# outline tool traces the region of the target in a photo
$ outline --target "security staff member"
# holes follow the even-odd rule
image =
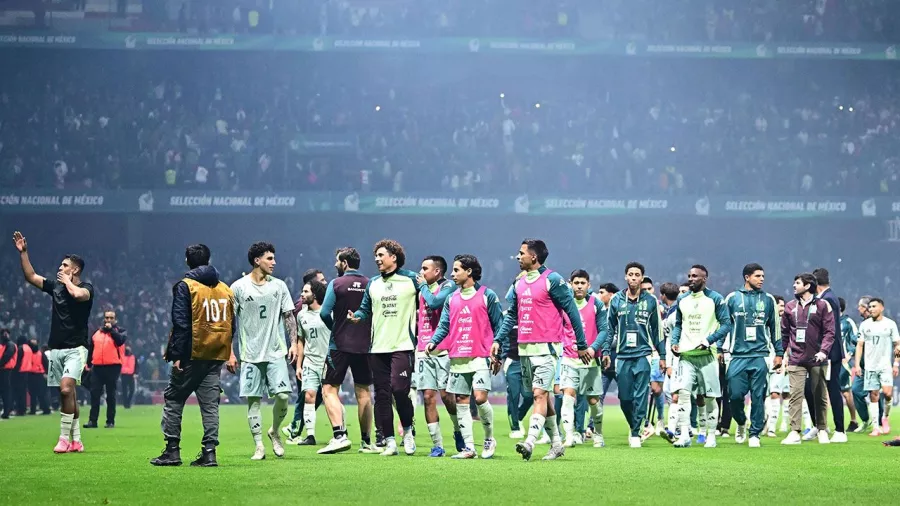
[[[29,343],[25,351],[31,353],[31,371],[28,377],[28,391],[31,401],[30,414],[34,415],[39,404],[43,415],[49,415],[51,412],[49,406],[49,400],[47,392],[47,373],[49,361],[45,354],[42,352],[41,348],[36,339],[32,339]]]
[[[11,382],[13,393],[13,402],[18,416],[25,416],[27,412],[27,390],[28,380],[31,370],[31,355],[27,348],[27,339],[20,336],[17,340],[17,365],[13,372]]]
[[[2,329],[0,332],[0,401],[2,401],[2,413],[0,413],[0,419],[9,419],[10,414],[13,410],[12,402],[11,377],[17,364],[17,345],[11,341],[8,329]]]
[[[93,334],[88,344],[88,367],[91,372],[90,390],[91,406],[88,423],[83,428],[97,428],[101,401],[104,389],[106,393],[107,413],[105,429],[115,427],[116,401],[116,389],[122,366],[122,360],[126,338],[125,331],[117,326],[117,320],[115,311],[104,311],[104,325]]]
[[[124,355],[122,358],[121,379],[122,387],[122,399],[125,409],[130,409],[135,391],[135,378],[138,373],[138,364],[130,346],[126,346]]]
[[[162,454],[150,462],[156,466],[181,466],[180,447],[182,418],[185,402],[192,393],[196,394],[200,409],[204,431],[201,454],[190,466],[201,467],[217,467],[216,448],[218,444],[220,381],[221,366],[228,360],[230,372],[234,373],[236,361],[232,351],[234,324],[233,291],[220,281],[217,270],[209,265],[210,251],[206,245],[198,244],[187,247],[185,254],[187,266],[191,269],[173,288],[172,328],[165,356],[166,361],[173,362],[169,383],[164,392],[165,404],[162,417],[162,427],[167,446]]]

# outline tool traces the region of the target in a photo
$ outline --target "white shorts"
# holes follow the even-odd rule
[[[246,362],[240,364],[240,397],[263,397],[267,391],[270,397],[280,393],[290,393],[292,389],[289,370],[286,360],[282,359],[271,362],[252,363]]]
[[[893,374],[891,369],[878,369],[872,370],[866,369],[864,372],[864,390],[869,391],[873,391],[880,390],[881,388],[893,385]]]
[[[74,379],[77,385],[81,385],[81,379],[87,359],[88,353],[88,349],[83,346],[69,349],[61,349],[49,350],[47,354],[49,364],[47,376],[47,384],[51,387],[59,387],[62,378],[70,378]]]
[[[598,397],[602,395],[603,391],[603,385],[601,369],[599,366],[591,367],[572,367],[566,364],[562,364],[561,369],[559,385],[561,389],[574,389],[577,394],[592,397]]]
[[[681,356],[676,369],[673,373],[673,388],[680,390],[689,390],[693,396],[701,395],[706,397],[715,398],[721,397],[721,385],[719,379],[719,365],[716,357],[712,355],[702,355],[700,356]]]
[[[777,393],[778,394],[789,394],[790,392],[789,380],[788,376],[782,373],[773,373],[769,375],[769,394]]]

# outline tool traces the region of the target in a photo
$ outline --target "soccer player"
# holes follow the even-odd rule
[[[649,277],[645,276],[641,283],[641,290],[649,294],[650,295],[655,296],[655,291],[654,284],[653,280]]]
[[[613,343],[617,343],[616,348],[617,359],[615,365],[617,382],[621,407],[630,428],[629,446],[633,448],[641,448],[640,432],[647,411],[650,375],[650,355],[662,345],[662,327],[656,298],[641,289],[641,283],[646,268],[638,262],[631,262],[625,266],[625,277],[627,288],[615,294],[610,301],[607,320],[608,328],[607,338],[601,345],[603,368],[610,367],[610,353]],[[665,360],[660,360],[659,367],[666,368]]]
[[[561,412],[562,426],[565,433],[564,447],[572,447],[575,443],[575,414],[576,396],[586,396],[592,418],[602,424],[600,398],[603,392],[603,380],[599,360],[595,359],[586,364],[579,358],[576,346],[571,334],[567,333],[564,340],[563,357],[561,362],[560,386],[563,392],[563,398]],[[570,274],[570,282],[585,334],[586,342],[588,346],[605,341],[607,325],[604,318],[603,304],[598,297],[591,294],[590,277],[584,269],[577,269]],[[605,445],[602,433],[594,433],[594,446],[599,448]],[[596,356],[600,347],[599,343],[594,350]]]
[[[79,408],[76,396],[76,386],[80,384],[81,376],[87,360],[88,323],[93,303],[94,287],[80,278],[84,270],[84,261],[78,255],[70,254],[65,256],[60,265],[55,279],[48,279],[36,273],[30,261],[25,237],[17,230],[13,235],[14,244],[20,255],[20,262],[24,277],[27,282],[52,297],[52,314],[49,341],[49,355],[48,386],[60,388],[61,409],[60,436],[53,451],[57,453],[84,452],[80,433]],[[5,404],[4,409],[10,410]]]
[[[319,450],[318,454],[332,454],[349,450],[352,445],[347,436],[343,408],[338,391],[349,370],[352,374],[358,409],[358,419],[361,435],[360,453],[370,454],[381,452],[371,441],[372,416],[372,403],[369,388],[372,383],[372,374],[368,355],[371,338],[371,329],[369,321],[354,325],[347,318],[348,313],[358,309],[362,302],[369,280],[358,271],[361,261],[358,250],[350,247],[343,247],[335,251],[335,268],[339,277],[328,284],[324,301],[319,314],[325,324],[333,333],[327,358],[323,389],[324,402],[327,414],[332,426],[333,437],[325,447]]]
[[[294,308],[293,300],[285,283],[272,276],[276,265],[274,245],[266,242],[256,242],[249,248],[247,259],[253,270],[230,285],[235,299],[234,303],[239,326],[240,378],[240,396],[248,400],[248,423],[256,448],[251,460],[263,460],[265,456],[262,435],[261,399],[266,392],[275,400],[273,410],[273,425],[266,431],[276,457],[283,457],[285,452],[281,439],[279,428],[287,413],[287,406],[292,389],[286,356],[293,362],[297,348],[297,321],[293,312]],[[281,328],[290,339],[290,350],[286,349]]]
[[[585,364],[591,361],[593,352],[588,350],[581,319],[571,290],[561,275],[543,266],[550,252],[543,240],[526,238],[521,244],[517,257],[521,269],[527,274],[517,280],[508,300],[509,308],[492,346],[492,357],[499,357],[501,349],[508,340],[508,332],[518,322],[519,353],[523,374],[523,382],[526,387],[530,385],[534,396],[534,407],[525,441],[517,443],[516,450],[524,460],[530,460],[537,440],[543,427],[551,435],[551,448],[543,460],[554,460],[564,455],[564,451],[551,395],[560,343],[565,332],[574,332],[578,355]]]
[[[399,454],[394,435],[392,397],[404,431],[403,442],[404,450],[407,455],[413,455],[417,449],[413,432],[414,407],[409,395],[413,370],[418,295],[420,286],[414,272],[403,269],[406,257],[403,247],[396,241],[385,239],[375,244],[373,251],[380,275],[371,279],[366,287],[359,309],[354,312],[348,310],[347,319],[352,325],[371,320],[370,362],[375,390],[375,415],[380,421],[379,426],[384,433],[386,445],[382,456],[394,456]]]
[[[664,429],[662,422],[665,404],[665,397],[664,388],[666,381],[666,369],[660,367],[660,360],[664,359],[666,365],[671,367],[671,362],[666,360],[667,356],[665,354],[668,348],[667,344],[661,345],[662,350],[655,350],[652,355],[650,385],[650,405],[650,414],[655,413],[655,430],[649,427],[649,423],[654,423],[648,415],[648,424],[642,435],[642,441],[646,441],[655,433],[661,435]],[[660,312],[661,321],[665,322],[667,316],[674,313],[675,303],[679,295],[678,286],[672,283],[664,283],[660,288],[661,301]],[[665,330],[665,323],[663,323],[663,331],[664,343],[667,343],[668,335]],[[647,293],[653,295],[652,291]],[[671,321],[674,323],[674,316]]]
[[[679,363],[675,381],[679,392],[679,424],[682,430],[675,447],[690,447],[690,429],[688,419],[688,404],[694,396],[702,397],[706,410],[706,419],[699,422],[707,428],[705,448],[716,448],[715,431],[718,419],[718,405],[716,400],[722,393],[719,378],[719,367],[715,352],[716,347],[721,345],[731,329],[731,323],[724,298],[718,293],[707,288],[708,270],[702,265],[693,265],[688,274],[690,292],[679,297],[677,302],[676,319],[671,338],[672,353],[679,356]]]
[[[282,433],[289,439],[298,444],[305,440],[301,436],[305,424],[303,416],[303,412],[305,408],[305,395],[298,395],[292,420],[290,424],[282,428]],[[302,279],[302,283],[301,287],[315,280],[325,286],[328,282],[323,272],[313,268],[305,271]],[[295,315],[308,308],[304,301],[302,294],[295,302],[294,311]],[[317,411],[319,407],[323,402],[321,382],[319,388],[315,395],[314,411]],[[301,368],[302,363],[291,363],[297,369]]]
[[[850,412],[851,420],[847,427],[847,432],[853,432],[860,427],[857,420],[857,411],[851,390],[852,384],[852,377],[851,370],[853,366],[857,341],[858,329],[855,323],[846,313],[846,301],[841,296],[838,300],[840,305],[841,341],[845,351],[845,355],[840,372],[840,387],[845,402]]]
[[[859,326],[858,343],[856,349],[856,363],[860,364],[865,357],[865,367],[864,374],[865,388],[870,394],[868,405],[869,414],[878,412],[879,392],[885,396],[884,414],[879,423],[875,424],[870,436],[877,436],[890,433],[889,417],[892,403],[893,385],[893,377],[898,375],[900,364],[895,357],[900,355],[900,333],[895,322],[883,315],[884,303],[880,298],[874,297],[869,301],[868,312],[870,317]],[[855,368],[856,375],[863,375],[863,370],[858,364]]]
[[[781,322],[783,346],[788,349],[789,358],[787,371],[790,383],[791,396],[790,405],[791,431],[781,443],[785,445],[793,445],[800,444],[802,440],[810,440],[818,437],[820,445],[830,443],[826,429],[827,394],[825,384],[825,369],[824,364],[835,338],[834,316],[828,303],[815,297],[816,287],[815,277],[809,272],[795,275],[794,286],[795,299],[786,304],[784,316]],[[814,405],[809,407],[817,411],[816,426],[801,438],[800,431],[801,416],[804,397],[801,393],[808,376],[812,382],[814,394]]]
[[[781,339],[777,303],[774,297],[762,290],[765,278],[764,270],[759,264],[751,263],[743,268],[744,287],[728,295],[725,299],[732,327],[727,351],[732,357],[726,373],[731,410],[738,426],[735,438],[736,443],[743,444],[748,436],[744,399],[749,391],[751,402],[749,444],[750,448],[760,448],[760,436],[764,429],[766,416],[764,407],[767,390],[769,367],[766,361],[770,347],[774,350],[773,368],[780,368],[782,363],[783,347]]]
[[[603,408],[606,396],[613,381],[616,381],[616,376],[615,367],[607,367],[605,368],[601,366],[603,389],[600,398],[599,409],[597,413],[591,417],[591,424],[592,436],[599,433],[601,446],[605,446],[602,427],[604,410]],[[609,305],[612,298],[619,290],[615,284],[611,283],[602,284],[597,292],[602,305],[602,317],[605,323],[607,323]],[[616,352],[617,342],[610,343],[610,363],[614,364],[616,360]],[[594,442],[596,448],[597,441]]]
[[[854,432],[861,433],[871,430],[880,418],[884,403],[883,396],[879,401],[879,413],[869,413],[868,406],[868,401],[869,394],[864,387],[865,382],[863,377],[859,375],[853,375],[851,389],[855,405],[862,423]],[[868,309],[868,305],[872,297],[867,295],[860,298],[858,302],[857,308],[860,318],[864,321],[869,318]],[[862,370],[865,370],[864,356],[862,362],[854,365],[858,365]],[[855,349],[851,356],[855,359]]]
[[[322,379],[331,338],[331,332],[325,325],[320,316],[321,304],[325,299],[326,286],[319,281],[311,280],[303,286],[301,297],[304,307],[297,316],[298,340],[294,354],[301,366],[297,368],[298,395],[304,398],[303,415],[303,423],[307,431],[307,438],[301,439],[301,433],[297,433],[294,439],[287,443],[302,445],[316,445],[315,434],[317,402],[317,394],[321,389]]]
[[[482,268],[476,256],[464,254],[454,257],[452,279],[458,288],[445,302],[438,326],[426,348],[429,355],[446,343],[450,362],[450,381],[446,390],[455,395],[460,417],[459,426],[464,442],[464,448],[453,459],[471,459],[476,457],[470,406],[470,393],[474,391],[478,415],[484,429],[485,435],[481,457],[486,459],[493,457],[496,447],[496,442],[493,436],[493,409],[487,398],[491,388],[491,374],[499,371],[501,364],[497,357],[491,362],[491,350],[494,334],[499,328],[503,319],[502,308],[496,293],[479,283],[482,273]]]
[[[418,339],[416,358],[416,386],[423,394],[426,421],[433,444],[430,457],[441,457],[445,455],[437,407],[438,395],[442,399],[453,425],[457,451],[461,452],[465,448],[457,416],[456,397],[446,391],[450,372],[451,361],[448,354],[451,341],[447,341],[431,353],[426,353],[426,349],[438,326],[444,306],[450,294],[455,291],[457,285],[444,279],[447,268],[447,261],[442,256],[428,256],[422,262],[418,278],[420,288],[417,317]]]
[[[221,392],[221,367],[228,360],[226,366],[229,372],[235,373],[236,361],[231,350],[235,328],[234,295],[231,289],[219,279],[218,271],[209,264],[211,250],[203,244],[194,244],[185,249],[185,262],[190,270],[173,287],[173,299],[171,315],[172,329],[164,356],[166,361],[172,362],[171,374],[164,395],[164,404],[161,426],[167,443],[162,455],[150,461],[153,466],[181,466],[180,443],[184,405],[191,394],[195,394],[199,405],[203,427],[202,449],[196,460],[190,464],[194,467],[217,467],[216,448],[218,444],[219,418],[219,403]]]

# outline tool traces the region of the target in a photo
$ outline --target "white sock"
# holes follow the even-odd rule
[[[278,437],[278,431],[288,412],[289,395],[286,393],[279,393],[274,397],[273,416],[273,423],[272,428],[275,433],[276,437]]]
[[[452,414],[447,413],[452,423],[454,432],[459,432],[460,428],[457,414],[456,413]],[[458,414],[458,410],[457,408],[457,412]]]
[[[544,427],[547,431],[551,438],[551,444],[555,445],[557,444],[561,444],[561,437],[558,424],[557,426],[557,415],[545,417],[545,422]]]
[[[76,442],[81,442],[81,426],[79,418],[73,418],[72,427],[72,437],[71,441]]]
[[[869,417],[875,427],[880,426],[880,421],[878,418],[878,401],[873,402],[870,398],[867,402],[868,406],[869,413]]]
[[[303,409],[303,414],[304,424],[307,430],[307,436],[315,436],[316,414],[315,403],[305,403]]]
[[[589,406],[590,414],[594,424],[594,433],[602,436],[603,412],[603,405],[598,402],[597,404]]]
[[[780,403],[780,399],[769,398],[767,401],[768,420],[767,429],[771,432],[775,432],[776,430],[779,412],[781,401]]]
[[[71,441],[71,436],[74,418],[74,414],[61,413],[60,432],[60,438],[66,441]]]
[[[789,418],[790,398],[785,398],[781,397],[781,427],[782,431],[787,431],[789,428]]]
[[[575,406],[576,398],[568,395],[564,395],[562,401],[561,411],[560,415],[563,429],[566,437],[574,437],[574,426]]]
[[[460,418],[459,425],[459,430],[463,437],[467,449],[474,450],[473,422],[469,404],[457,404],[457,412]]]
[[[705,403],[704,405],[698,406],[698,433],[702,435],[707,435],[706,424],[705,424],[707,409]],[[694,399],[690,394],[689,393],[689,398]],[[688,411],[688,417],[689,415],[690,411]]]
[[[804,428],[812,428],[812,423],[810,415],[809,407],[807,401],[804,399],[802,402],[802,411],[804,424]]]
[[[418,399],[417,390],[411,388],[409,392],[409,397],[411,401],[413,408],[417,407]]]
[[[494,417],[494,412],[492,406],[489,402],[485,402],[485,403],[477,405],[478,412],[485,432],[485,439],[493,439]]]
[[[443,448],[443,441],[440,426],[438,421],[433,423],[428,423],[427,428],[432,439],[434,447],[438,447]]]
[[[260,398],[249,398],[248,417],[248,424],[254,441],[257,447],[262,445],[262,426],[261,424],[262,420],[260,406]]]
[[[691,438],[690,415],[691,407],[691,401],[692,397],[689,391],[685,390],[681,390],[679,393],[679,397],[677,405],[677,411],[676,415],[677,419],[677,425],[681,430],[680,438],[686,440]],[[698,427],[702,429],[703,424],[702,422],[703,418],[698,415]]]
[[[537,414],[531,414],[526,443],[534,445],[541,435],[546,420],[544,416]]]
[[[715,433],[718,420],[719,409],[715,398],[705,398],[706,410],[706,420],[707,436]]]

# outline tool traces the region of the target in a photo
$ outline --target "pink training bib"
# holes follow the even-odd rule
[[[463,298],[460,291],[456,291],[451,297],[450,306],[450,332],[445,342],[449,342],[449,358],[489,358],[493,339],[493,333],[484,297],[486,287],[481,286],[472,298],[467,300]]]
[[[589,347],[595,342],[598,336],[598,331],[596,325],[596,305],[594,295],[591,295],[587,300],[587,304],[582,308],[578,310],[581,317],[587,343]],[[566,316],[566,332],[565,334],[563,356],[569,358],[578,358],[578,355],[574,332]]]
[[[417,346],[417,350],[424,352],[427,346],[431,340],[439,324],[441,313],[441,309],[435,310],[429,309],[423,296],[419,293],[419,304],[417,318],[417,331],[418,337]],[[446,339],[435,349],[440,350],[445,350],[450,349]],[[436,295],[441,290],[440,284],[431,292]]]
[[[516,291],[518,310],[518,342],[522,344],[541,343],[561,343],[565,331],[563,321],[563,312],[556,307],[550,297],[547,285],[547,278],[552,271],[547,269],[534,281],[529,283],[525,275],[516,282]]]

